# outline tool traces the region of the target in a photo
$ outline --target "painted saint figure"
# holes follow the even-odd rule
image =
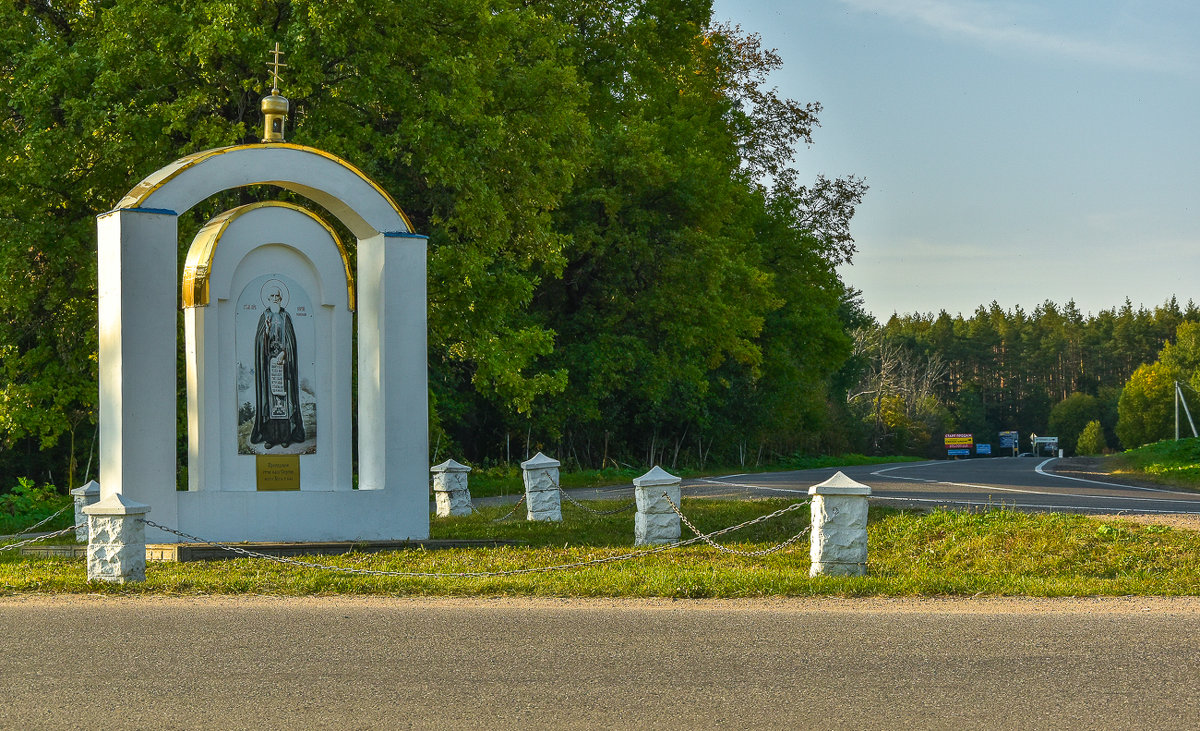
[[[303,443],[306,438],[300,407],[297,350],[295,334],[291,318],[285,307],[282,288],[277,279],[266,283],[263,289],[265,308],[258,321],[254,343],[254,364],[256,408],[250,442],[264,444],[268,449],[278,444],[286,448],[294,443]]]

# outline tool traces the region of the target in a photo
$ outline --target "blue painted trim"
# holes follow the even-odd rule
[[[130,212],[147,213],[167,215],[178,216],[178,212],[168,209],[150,208],[146,208],[136,207],[138,208],[118,209],[119,210],[124,210]]]
[[[383,232],[383,235],[388,238],[407,238],[428,240],[429,236],[408,232]]]

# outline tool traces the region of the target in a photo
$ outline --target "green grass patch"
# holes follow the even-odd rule
[[[1127,451],[1109,458],[1109,468],[1114,474],[1127,475],[1164,485],[1200,489],[1200,439],[1191,438],[1176,440],[1166,440]]]
[[[923,461],[917,457],[871,457],[859,454],[836,456],[805,456],[795,455],[784,460],[755,467],[735,465],[715,465],[703,469],[685,468],[667,470],[680,477],[691,478],[776,471],[827,468],[900,462]],[[519,464],[513,464],[474,468],[469,477],[469,487],[473,497],[484,497],[521,494],[524,489]],[[560,486],[564,488],[586,488],[633,484],[632,480],[649,470],[629,467],[616,468],[611,467],[603,469],[581,470],[564,470],[560,472]]]
[[[132,585],[88,584],[83,560],[29,557],[0,552],[0,593],[39,592],[184,595],[219,594],[446,596],[702,597],[837,596],[965,596],[1200,595],[1200,532],[1070,515],[1028,514],[1002,509],[979,512],[939,510],[927,513],[872,507],[869,525],[870,572],[866,577],[810,578],[807,537],[777,554],[756,558],[733,556],[699,545],[597,566],[526,575],[478,578],[355,576],[252,559],[188,563],[151,563],[145,583]],[[433,538],[486,538],[524,541],[520,546],[319,556],[307,560],[344,567],[428,573],[495,571],[559,565],[624,554],[632,550],[632,513],[597,517],[566,504],[563,523],[491,522],[507,510],[489,506],[473,516],[433,520]],[[684,499],[684,511],[702,530],[711,531],[763,515],[793,503],[788,500],[735,501]],[[719,538],[722,543],[748,552],[775,545],[807,527],[809,510],[805,508]],[[595,503],[597,509],[615,508],[621,503]]]

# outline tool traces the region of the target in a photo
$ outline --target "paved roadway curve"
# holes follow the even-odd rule
[[[0,728],[219,728],[223,729],[360,728],[536,729],[545,728],[722,729],[774,728],[944,729],[1107,728],[1191,729],[1200,726],[1198,599],[1016,600],[787,600],[756,602],[505,600],[419,600],[380,598],[167,598],[25,597],[0,600]]]
[[[1122,484],[1114,481],[1053,474],[1055,459],[1001,458],[888,464],[839,468],[847,475],[872,487],[872,501],[887,505],[921,507],[944,506],[956,507],[1005,506],[1026,510],[1089,513],[1141,513],[1200,514],[1200,493]],[[809,487],[831,477],[838,469],[818,469],[801,471],[747,474],[684,481],[684,496],[738,497],[806,495]],[[632,494],[630,486],[578,491],[580,497],[624,498]]]

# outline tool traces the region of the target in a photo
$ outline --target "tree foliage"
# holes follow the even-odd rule
[[[1094,420],[1099,424],[1100,404],[1096,397],[1085,393],[1074,393],[1053,407],[1050,413],[1048,425],[1050,434],[1059,437],[1059,446],[1068,454],[1074,454],[1076,450],[1076,443],[1085,427]]]
[[[1200,387],[1200,322],[1184,321],[1177,328],[1175,341],[1164,344],[1157,360],[1139,367],[1125,385],[1120,397],[1117,434],[1127,449],[1175,436],[1176,383],[1179,383],[1186,399],[1193,405],[1200,401],[1194,397]]]
[[[782,61],[753,34],[712,22],[710,0],[595,0],[531,3],[514,0],[365,0],[353,3],[229,0],[88,0],[72,4],[17,0],[0,6],[0,319],[0,471],[72,470],[96,420],[95,221],[143,176],[182,156],[203,149],[257,141],[266,52],[277,40],[288,53],[283,92],[293,101],[288,140],[324,149],[355,163],[400,201],[418,230],[429,235],[429,356],[433,428],[468,459],[504,459],[511,440],[555,443],[563,457],[593,464],[613,458],[664,461],[688,450],[700,462],[712,454],[845,444],[840,373],[861,315],[834,268],[854,254],[848,224],[866,188],[860,179],[820,176],[805,186],[790,167],[797,145],[811,143],[820,107],[783,98],[764,81]],[[205,202],[181,220],[181,251],[208,215],[275,192],[250,189]]]
[[[1099,420],[1092,420],[1085,425],[1078,438],[1074,452],[1080,455],[1095,455],[1100,454],[1108,448],[1104,435],[1104,431]]]
[[[1178,370],[1194,372],[1200,357],[1200,348],[1192,344],[1200,335],[1192,323],[1200,323],[1200,311],[1190,302],[1182,309],[1173,298],[1152,310],[1134,308],[1128,300],[1121,306],[1085,316],[1069,301],[1064,307],[1048,301],[1028,313],[1019,307],[1006,310],[996,303],[978,308],[968,317],[946,313],[895,315],[886,323],[869,328],[871,336],[900,352],[881,359],[878,352],[855,372],[859,386],[850,393],[872,392],[886,360],[898,360],[929,374],[932,399],[946,410],[947,417],[937,429],[975,433],[977,441],[994,441],[1003,430],[1056,435],[1068,451],[1086,424],[1094,419],[1101,423],[1106,443],[1136,446],[1150,433],[1160,434],[1158,411],[1144,418],[1152,420],[1134,428],[1128,416],[1125,431],[1118,431],[1118,399],[1157,399],[1158,385],[1150,397],[1144,389],[1160,381],[1156,373],[1142,372],[1130,381],[1140,367],[1155,360],[1162,349],[1163,362]],[[910,452],[932,456],[945,454],[936,428],[927,444],[908,444]],[[874,411],[863,409],[861,397],[851,400],[851,409],[860,423],[875,424]],[[923,391],[918,395],[900,395],[905,413],[912,413],[918,401],[928,398]],[[870,441],[863,446],[869,450],[887,447]],[[1122,414],[1132,408],[1132,401],[1122,407]],[[873,426],[867,435],[879,433]]]

